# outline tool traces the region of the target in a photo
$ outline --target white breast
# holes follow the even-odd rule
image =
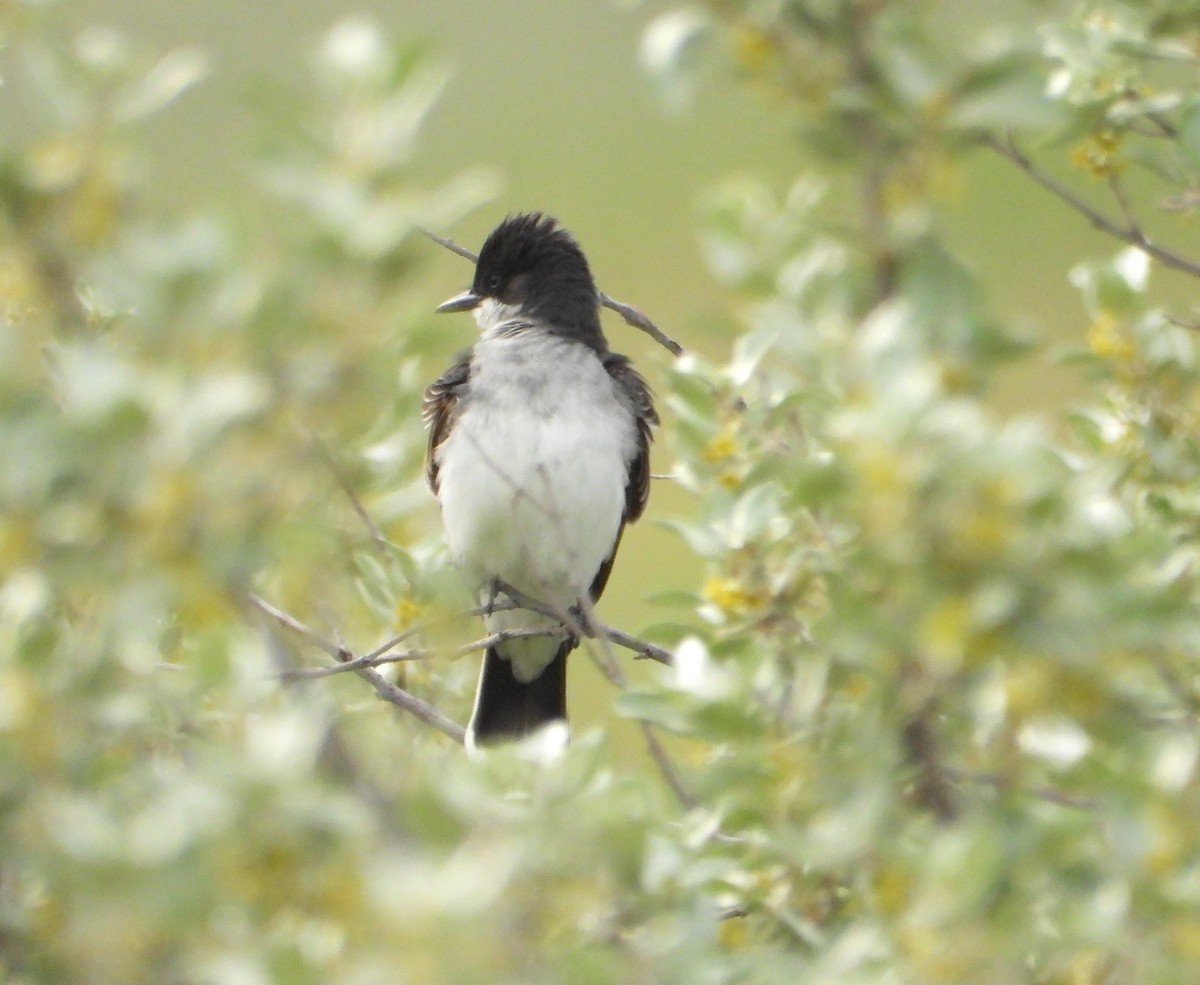
[[[452,433],[438,451],[439,495],[451,558],[484,590],[497,578],[547,603],[567,608],[585,594],[603,561],[610,555],[623,515],[628,468],[637,450],[637,429],[632,412],[617,399],[614,383],[592,349],[533,330],[510,336],[486,337],[475,346],[470,389]],[[520,651],[529,651],[531,677],[540,672],[547,641],[531,639],[528,646],[505,645],[520,675]],[[497,613],[488,621],[491,629],[545,625],[545,620],[525,612]]]

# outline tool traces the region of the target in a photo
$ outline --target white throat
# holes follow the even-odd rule
[[[485,298],[473,311],[474,318],[482,333],[482,338],[487,339],[495,336],[501,327],[507,323],[526,316],[520,306],[505,304],[494,298]]]

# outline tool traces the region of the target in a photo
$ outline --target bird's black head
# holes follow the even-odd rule
[[[471,310],[491,301],[515,315],[535,319],[555,333],[604,349],[605,345],[600,326],[598,293],[585,256],[571,234],[559,226],[554,218],[536,212],[508,216],[489,235],[480,252],[471,289],[440,306],[439,311]]]

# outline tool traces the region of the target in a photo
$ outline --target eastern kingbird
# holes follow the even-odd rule
[[[642,515],[649,494],[651,429],[659,422],[648,387],[626,357],[610,351],[601,329],[598,292],[585,256],[572,236],[547,215],[535,213],[509,216],[491,232],[480,251],[471,288],[437,307],[438,312],[473,311],[482,335],[425,393],[422,415],[430,430],[425,475],[439,502],[451,559],[490,601],[502,584],[563,612],[576,611],[581,600],[598,600],[608,579],[623,529]],[[486,650],[467,736],[468,748],[518,738],[552,721],[566,721],[566,660],[580,640],[570,635],[514,637]],[[522,608],[486,614],[488,631],[559,629],[561,621]]]

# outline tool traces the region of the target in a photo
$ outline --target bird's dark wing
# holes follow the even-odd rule
[[[460,354],[456,362],[425,390],[422,405],[422,418],[429,430],[425,470],[427,482],[436,496],[438,490],[438,475],[437,452],[443,441],[447,438],[458,415],[460,402],[467,389],[470,373],[471,354],[469,350]]]
[[[629,466],[625,491],[626,505],[611,553],[602,564],[593,581],[590,592],[593,601],[598,600],[607,583],[625,524],[635,522],[643,513],[648,501],[650,486],[650,447],[653,429],[659,422],[649,387],[625,356],[609,352],[603,358],[603,364],[616,385],[619,397],[635,415],[638,441],[637,450]]]
[[[651,391],[642,377],[633,367],[627,357],[610,352],[604,356],[604,366],[616,385],[620,397],[634,413],[638,431],[638,448],[629,468],[626,490],[626,506],[623,518],[624,522],[631,523],[637,520],[645,510],[649,494],[650,480],[650,446],[652,438],[652,430],[660,421],[654,406]]]

